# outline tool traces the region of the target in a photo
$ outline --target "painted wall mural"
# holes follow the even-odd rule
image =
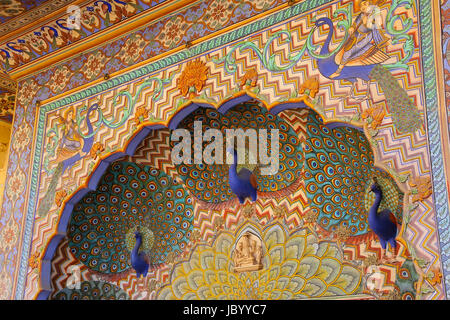
[[[329,297],[335,299],[449,299],[448,224],[449,207],[444,158],[448,149],[441,135],[442,126],[448,127],[448,113],[443,120],[438,103],[440,94],[434,60],[441,48],[435,48],[432,13],[440,9],[438,1],[306,1],[290,5],[275,1],[242,2],[214,0],[192,4],[185,9],[90,51],[19,80],[6,189],[0,219],[0,291],[5,298],[46,299],[82,298],[149,299],[198,299],[217,297],[236,299],[301,299]],[[280,170],[276,175],[262,176],[258,165],[245,167],[256,177],[257,201],[247,198],[243,204],[229,185],[229,165],[172,164],[172,131],[178,128],[193,130],[195,120],[203,120],[203,129],[272,128],[280,129]],[[136,253],[145,253],[149,270],[144,278],[136,276]],[[31,54],[29,60],[9,60],[8,70],[32,62]],[[394,228],[397,238],[386,235]],[[268,15],[254,16],[269,9]],[[79,285],[88,288],[82,294]]]

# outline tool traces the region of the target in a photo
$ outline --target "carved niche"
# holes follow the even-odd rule
[[[263,257],[263,253],[262,240],[258,237],[250,232],[245,232],[237,241],[235,248],[232,254],[232,258],[234,263],[234,272],[241,272],[254,271],[262,269],[263,267],[262,261]]]

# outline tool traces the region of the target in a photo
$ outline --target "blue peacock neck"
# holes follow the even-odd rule
[[[231,172],[237,173],[237,153],[234,149],[233,154],[233,162],[231,166],[230,167],[230,172],[233,171]]]
[[[369,212],[369,216],[376,216],[378,212],[379,207],[382,199],[382,192],[381,190],[378,190],[374,191],[375,195],[375,199],[374,203],[371,208]]]
[[[142,243],[142,238],[143,237],[139,236],[136,239],[136,243],[133,249],[133,254],[137,254],[139,251],[140,247]]]
[[[325,55],[329,53],[329,46],[331,42],[332,37],[334,33],[334,28],[331,20],[327,19],[326,20],[326,24],[328,25],[330,32],[329,30],[328,35],[321,49],[320,53],[321,55]]]

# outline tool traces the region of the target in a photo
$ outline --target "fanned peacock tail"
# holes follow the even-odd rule
[[[64,166],[62,162],[59,162],[54,172],[50,182],[46,193],[44,197],[41,201],[37,214],[37,215],[41,217],[47,214],[51,208],[54,203],[55,197],[56,188],[60,177],[61,177],[63,170],[63,166]]]
[[[75,284],[80,287],[70,288],[65,288],[57,292],[54,297],[54,300],[106,300],[129,300],[129,297],[126,292],[119,287],[113,284],[105,282],[99,281],[85,281]]]
[[[406,133],[412,133],[419,129],[422,125],[422,120],[417,106],[413,104],[406,91],[400,86],[398,82],[393,76],[390,71],[381,65],[376,65],[370,73],[370,77],[375,79],[382,89],[386,98],[389,107],[392,114],[394,126],[401,132]]]
[[[187,261],[183,261],[176,264],[170,276],[168,285],[164,286],[157,294],[157,299],[184,300],[209,299],[226,299],[230,300],[247,299],[275,300],[334,297],[361,293],[362,289],[361,283],[362,277],[362,271],[343,260],[336,243],[324,241],[319,242],[307,229],[299,229],[290,235],[283,227],[276,224],[268,226],[261,234],[264,255],[262,261],[263,266],[262,270],[238,273],[234,271],[234,263],[230,258],[233,254],[233,246],[236,242],[236,235],[221,232],[215,240],[213,245],[203,244],[197,244]]]
[[[129,162],[114,162],[101,179],[97,189],[87,194],[74,208],[68,229],[69,246],[72,253],[76,257],[92,271],[107,274],[120,274],[127,271],[131,267],[130,258],[129,242],[126,235],[137,226],[142,226],[142,233],[147,228],[152,231],[153,236],[151,249],[147,253],[153,265],[158,265],[165,262],[168,253],[172,252],[177,255],[184,251],[192,230],[193,210],[191,200],[181,184],[177,183],[163,172],[150,166],[142,166]]]
[[[338,127],[331,129],[324,125],[322,119],[316,114],[311,112],[308,116],[307,137],[305,144],[305,184],[308,198],[310,202],[310,210],[317,215],[317,224],[327,232],[334,232],[340,225],[349,229],[349,236],[354,237],[351,241],[366,235],[370,232],[367,220],[369,208],[373,204],[374,196],[369,191],[373,176],[378,177],[384,196],[379,209],[389,208],[396,216],[398,222],[402,222],[403,195],[393,179],[385,172],[374,167],[374,157],[369,143],[364,134],[356,129],[347,127]]]
[[[303,165],[303,154],[301,144],[296,133],[287,122],[275,115],[270,114],[264,107],[259,106],[257,102],[252,101],[244,103],[232,108],[223,115],[216,110],[199,108],[181,122],[178,127],[186,129],[191,133],[192,144],[194,140],[194,121],[202,121],[202,133],[211,128],[220,130],[224,137],[224,145],[226,137],[225,129],[267,129],[269,138],[271,129],[278,129],[280,146],[279,169],[277,174],[269,176],[260,175],[256,172],[259,192],[263,193],[280,191],[292,185],[300,178]],[[229,186],[228,179],[228,166],[224,160],[224,164],[187,164],[183,163],[177,166],[178,173],[191,193],[202,202],[217,205],[235,198]],[[270,138],[267,139],[270,146]],[[204,147],[209,143],[204,143]]]

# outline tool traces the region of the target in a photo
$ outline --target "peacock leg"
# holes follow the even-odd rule
[[[398,246],[396,241],[395,238],[389,240],[390,247],[392,251],[392,256],[389,260],[392,262],[397,260],[398,254]]]
[[[255,189],[254,192],[252,192],[251,198],[253,202],[256,202],[257,198],[257,192]]]
[[[382,248],[381,251],[381,262],[384,263],[386,262],[386,254],[387,242],[383,239],[379,238],[380,244]]]

